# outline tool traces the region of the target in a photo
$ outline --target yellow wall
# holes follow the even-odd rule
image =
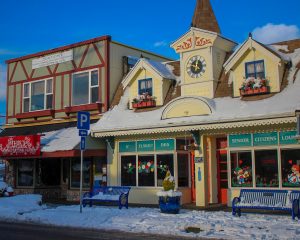
[[[156,105],[159,106],[163,105],[163,104],[167,90],[168,90],[171,83],[171,81],[163,80],[162,77],[156,76],[158,75],[153,72],[153,70],[147,68],[146,70],[142,70],[142,69],[138,70],[134,77],[131,80],[129,84],[130,92],[129,103],[130,101],[130,108],[132,108],[132,100],[138,96],[138,89],[139,83],[138,85],[139,80],[145,79],[148,78],[152,78],[152,95],[157,98],[156,99]]]
[[[265,70],[265,74],[271,92],[279,92],[280,90],[280,85],[282,78],[284,65],[282,62],[281,66],[278,66],[278,62],[274,61],[274,59],[260,51],[254,49],[254,48],[251,50],[247,50],[247,51],[237,62],[233,68],[234,86],[234,97],[236,97],[240,96],[240,92],[239,89],[244,81],[246,76],[245,67],[245,63],[260,60],[264,60]]]

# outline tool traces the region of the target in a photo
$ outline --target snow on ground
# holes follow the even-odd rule
[[[181,236],[214,238],[231,239],[300,239],[300,221],[291,219],[291,216],[255,214],[244,214],[240,217],[233,217],[230,212],[226,212],[220,211],[214,212],[181,210],[180,214],[175,215],[165,214],[161,213],[158,208],[132,208],[119,210],[117,206],[113,207],[90,207],[83,208],[83,213],[79,214],[79,205],[69,206],[47,207],[46,205],[40,206],[41,195],[19,195],[11,198],[0,198],[0,218],[12,221],[15,220],[62,226],[102,229],[118,230],[130,232],[138,232]],[[185,233],[185,227],[199,227],[202,231],[199,233]]]

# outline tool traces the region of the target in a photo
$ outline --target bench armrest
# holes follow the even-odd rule
[[[238,202],[239,203],[241,201],[240,197],[234,197],[232,201],[232,207],[234,208]]]

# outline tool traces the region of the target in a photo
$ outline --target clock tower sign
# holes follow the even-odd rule
[[[221,73],[222,68],[227,52],[230,52],[236,44],[220,35],[220,30],[209,0],[197,0],[197,2],[190,30],[184,35],[173,43],[171,46],[176,52],[180,54],[181,74],[181,79],[182,81],[181,86],[182,96],[198,96],[210,98],[214,98],[214,93],[218,83],[218,79]]]

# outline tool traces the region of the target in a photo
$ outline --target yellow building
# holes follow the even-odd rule
[[[158,62],[141,58],[122,81],[122,88],[115,97],[116,105],[101,118],[92,129],[92,137],[106,139],[108,152],[108,185],[132,186],[129,203],[156,204],[157,200],[156,192],[160,190],[166,170],[170,170],[176,181],[176,188],[183,193],[182,203],[193,203],[205,207],[211,204],[220,203],[230,205],[233,197],[237,196],[242,188],[294,189],[300,187],[300,147],[296,139],[296,111],[300,106],[300,87],[299,60],[296,56],[300,51],[300,39],[269,45],[265,45],[253,39],[251,35],[238,48],[235,42],[222,36],[209,1],[197,1],[192,27],[170,46],[180,55],[180,60],[173,62]]]

